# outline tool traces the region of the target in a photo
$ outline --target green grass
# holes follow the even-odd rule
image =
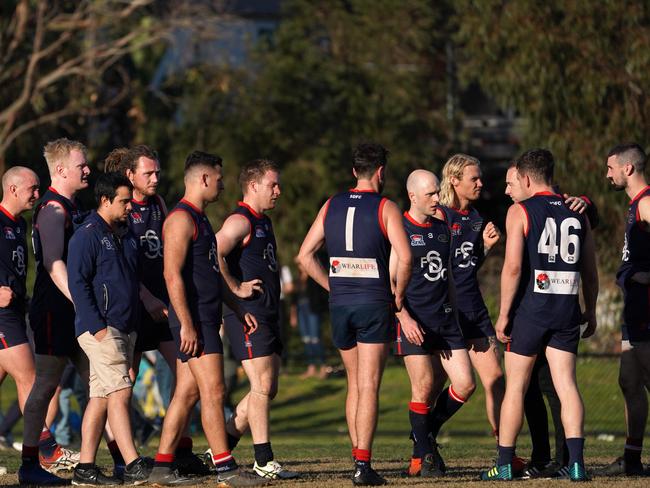
[[[350,470],[349,443],[344,413],[346,386],[344,377],[332,377],[323,381],[315,379],[301,380],[295,372],[281,376],[280,391],[272,406],[272,438],[276,457],[312,474],[310,478],[316,486],[321,486],[332,477],[344,480]],[[592,466],[602,464],[621,454],[624,441],[623,403],[617,384],[618,361],[612,358],[584,358],[579,361],[578,376],[586,406],[587,460]],[[410,389],[406,372],[399,361],[391,359],[383,380],[380,398],[380,416],[373,453],[377,466],[385,470],[398,481],[398,473],[410,456],[411,443],[408,439],[409,428],[407,411]],[[461,481],[473,480],[480,467],[488,467],[495,453],[495,446],[485,414],[484,395],[480,383],[475,394],[442,431],[443,455]],[[234,453],[242,464],[248,464],[253,462],[250,437],[246,436]],[[0,463],[14,472],[19,462],[19,452],[0,452]],[[2,407],[6,408],[16,393],[9,378],[1,388]],[[525,425],[518,442],[518,453],[525,457],[529,455],[530,442]],[[195,437],[195,452],[206,448],[205,439],[199,435]],[[101,464],[110,466],[110,458],[106,450],[101,448],[99,458]],[[157,442],[155,438],[143,453],[153,456]],[[244,383],[235,394],[236,400],[245,393],[246,387]],[[613,440],[598,439],[599,434],[615,435]],[[14,478],[0,479],[1,484],[12,483]],[[14,433],[20,439],[20,425]],[[340,481],[345,487],[349,482]]]

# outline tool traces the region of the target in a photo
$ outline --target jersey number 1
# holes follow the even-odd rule
[[[572,217],[562,221],[560,225],[560,241],[558,247],[557,240],[557,224],[554,218],[547,218],[545,224],[544,229],[538,243],[537,250],[540,255],[547,254],[549,263],[555,263],[558,250],[562,260],[566,263],[573,264],[579,260],[580,252],[580,239],[578,235],[570,233],[571,229],[581,229],[581,224],[579,220]]]
[[[354,251],[353,246],[353,237],[354,219],[356,208],[354,207],[348,207],[347,211],[345,229],[345,249],[350,252]]]

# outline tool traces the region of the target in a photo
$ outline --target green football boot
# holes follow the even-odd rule
[[[489,470],[481,473],[480,479],[484,481],[509,481],[513,479],[512,464],[507,464],[505,465],[497,465],[493,467]]]
[[[577,462],[575,462],[569,466],[569,480],[577,482],[590,481],[590,479],[586,472],[585,466]]]

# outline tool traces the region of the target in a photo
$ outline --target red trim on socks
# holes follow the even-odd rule
[[[225,452],[218,454],[213,455],[213,461],[215,465],[223,463],[229,461],[233,458],[231,454],[231,451],[225,451]]]
[[[361,449],[357,449],[356,452],[356,457],[355,459],[359,461],[369,462],[371,458],[371,451],[369,450]]]
[[[352,447],[351,452],[352,450],[352,455],[353,459],[356,459],[357,455],[357,449],[356,447]]]
[[[409,402],[409,410],[417,414],[427,415],[429,412],[429,407],[426,403],[416,402]]]
[[[172,453],[170,454],[156,453],[155,458],[155,462],[166,463],[173,463],[176,456]]]
[[[461,403],[465,403],[466,402],[466,398],[464,398],[456,392],[455,391],[451,385],[450,385],[448,389],[449,393],[449,396],[454,400]]]

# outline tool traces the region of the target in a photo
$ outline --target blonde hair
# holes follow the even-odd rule
[[[65,158],[69,156],[72,150],[78,150],[86,156],[87,154],[87,149],[83,144],[77,141],[73,141],[66,138],[60,138],[46,143],[43,153],[47,163],[50,174],[52,175],[56,169],[56,165],[62,162]]]
[[[449,207],[453,206],[456,202],[456,194],[450,178],[454,177],[461,180],[465,168],[469,166],[480,166],[480,161],[476,158],[466,154],[458,153],[450,157],[445,164],[442,171],[442,175],[440,197],[440,204]]]

